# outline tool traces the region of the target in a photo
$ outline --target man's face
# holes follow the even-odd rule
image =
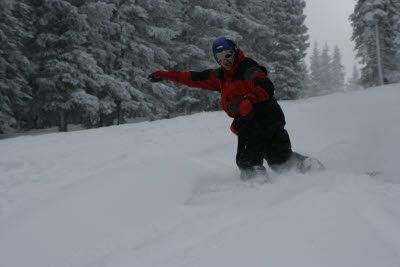
[[[226,59],[221,62],[221,66],[225,69],[227,70],[231,70],[233,68],[233,64],[234,62],[233,58],[231,59]]]
[[[217,52],[216,57],[218,62],[223,68],[227,70],[231,70],[233,68],[234,64],[234,51],[230,50],[225,50],[218,53]]]

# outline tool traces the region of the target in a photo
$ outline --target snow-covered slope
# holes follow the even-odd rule
[[[59,133],[0,140],[0,266],[8,267],[87,266],[131,267],[164,266],[305,266],[309,267],[400,266],[400,174],[399,167],[400,105],[400,84],[365,90],[290,102],[281,102],[287,118],[287,128],[291,136],[294,150],[320,159],[328,168],[324,172],[304,175],[292,172],[280,176],[270,171],[273,183],[261,184],[239,181],[239,173],[235,165],[236,137],[229,132],[230,120],[222,112],[204,113],[186,117],[68,133]]]

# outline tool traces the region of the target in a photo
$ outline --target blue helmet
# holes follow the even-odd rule
[[[237,58],[239,53],[239,50],[237,44],[233,41],[223,36],[218,38],[213,42],[212,48],[214,57],[215,59],[215,55],[220,52],[226,50],[233,50],[235,54],[235,62]]]

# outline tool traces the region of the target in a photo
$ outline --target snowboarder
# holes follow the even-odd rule
[[[304,156],[292,151],[290,139],[288,133],[285,129],[285,119],[284,114],[274,95],[274,86],[267,74],[267,70],[252,59],[246,56],[233,40],[223,37],[219,37],[214,42],[212,46],[213,55],[220,67],[215,69],[210,69],[199,72],[188,71],[178,72],[174,70],[153,72],[148,78],[151,82],[159,82],[165,80],[177,82],[186,86],[219,91],[221,95],[221,104],[223,109],[230,117],[234,118],[230,130],[238,136],[238,142],[236,158],[236,163],[241,171],[241,179],[245,180],[258,175],[266,175],[266,170],[263,164],[264,158],[272,170],[279,171],[295,168],[299,171],[303,172],[313,168],[321,168],[322,166],[317,160]]]

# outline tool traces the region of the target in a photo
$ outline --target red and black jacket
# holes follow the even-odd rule
[[[284,122],[283,114],[274,97],[274,86],[268,77],[266,69],[250,58],[244,56],[243,52],[239,49],[239,57],[234,67],[230,70],[226,70],[222,68],[212,69],[199,72],[186,71],[184,72],[177,72],[175,81],[187,86],[211,90],[216,90],[221,92],[221,105],[223,109],[231,118],[236,118],[230,129],[237,134],[243,125],[259,124],[263,121],[268,124],[278,121]],[[255,112],[255,118],[251,122],[242,123],[239,112],[239,104],[244,99],[249,99],[253,105]],[[276,116],[270,116],[276,113]],[[268,129],[268,126],[263,127]]]
[[[274,86],[267,76],[265,68],[260,66],[253,60],[244,56],[243,52],[239,49],[239,58],[233,69],[229,70],[229,71],[222,68],[211,69],[200,72],[193,72],[189,71],[177,73],[177,82],[187,86],[212,90],[217,90],[221,92],[221,104],[224,111],[231,117],[235,117],[238,115],[235,109],[236,104],[239,104],[245,97],[249,97],[252,103],[253,104],[265,101],[274,95]]]

